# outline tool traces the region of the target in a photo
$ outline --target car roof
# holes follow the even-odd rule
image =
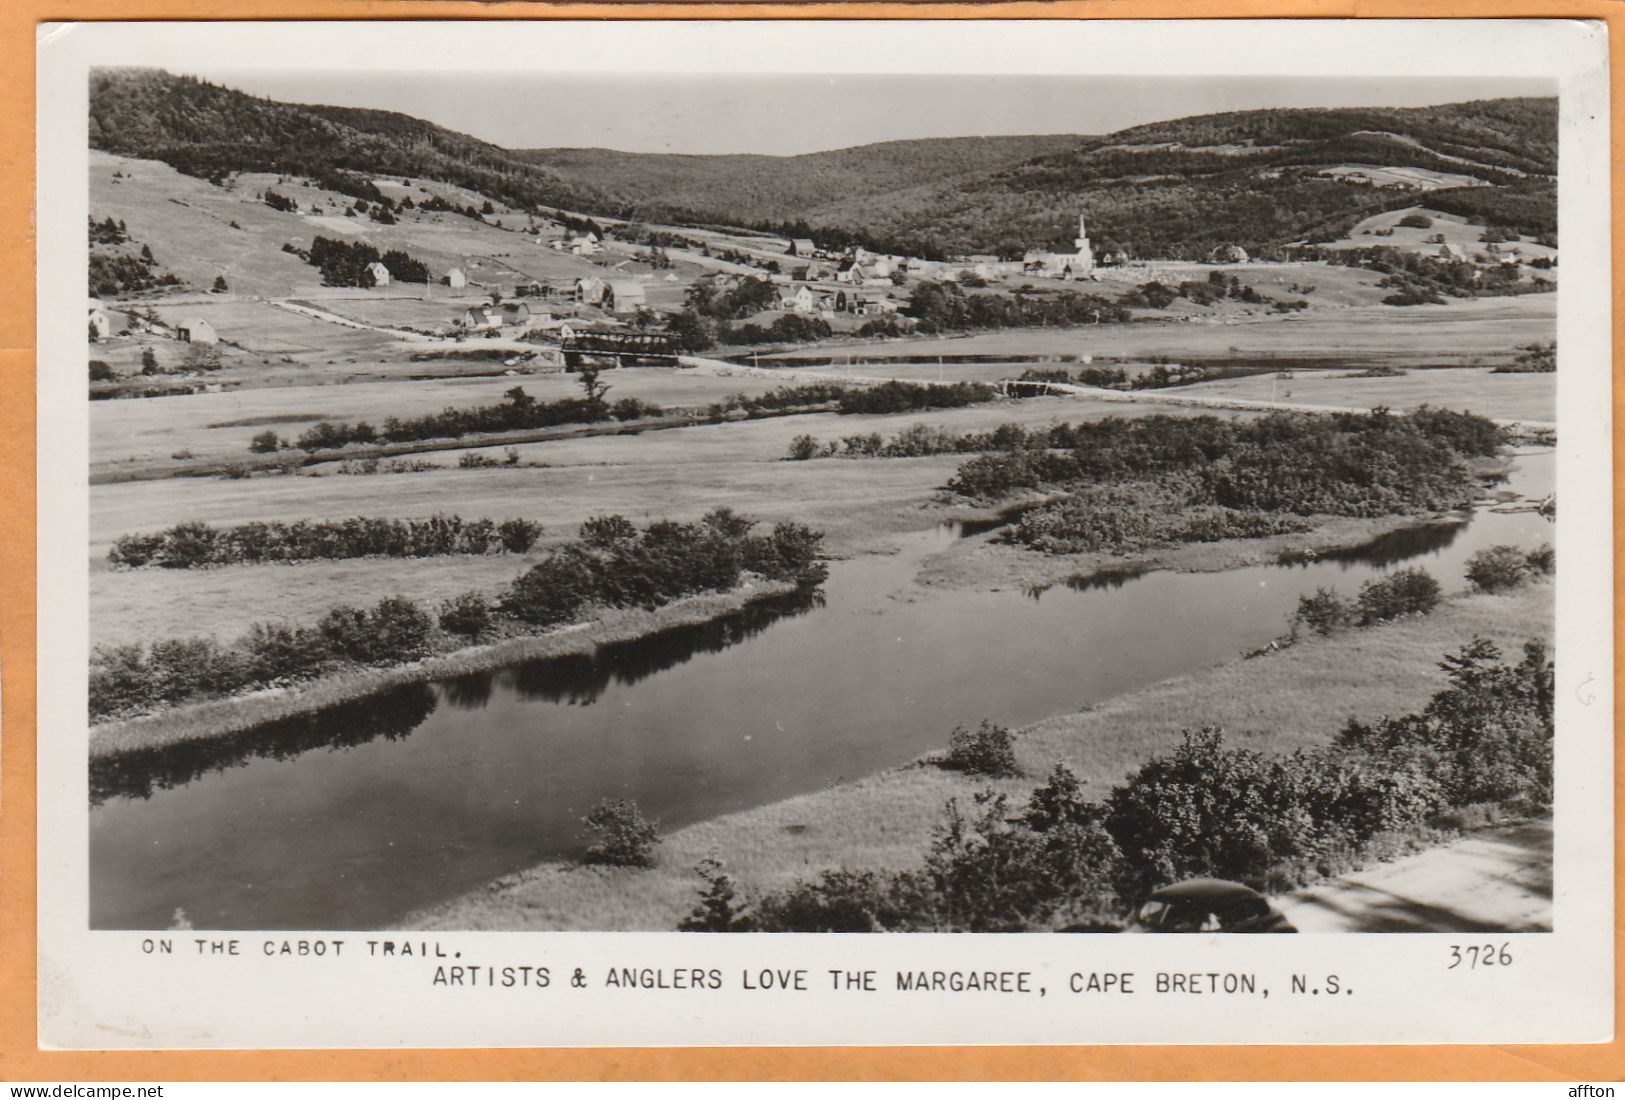
[[[1212,878],[1195,878],[1158,889],[1151,894],[1148,900],[1165,901],[1202,901],[1211,902],[1225,900],[1232,901],[1247,898],[1262,898],[1259,893],[1240,883]]]

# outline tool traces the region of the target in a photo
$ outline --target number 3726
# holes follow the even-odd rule
[[[1514,960],[1509,950],[1510,943],[1504,943],[1499,946],[1489,943],[1466,946],[1452,945],[1450,949],[1450,962],[1447,969],[1455,969],[1462,966],[1472,969],[1510,966]]]

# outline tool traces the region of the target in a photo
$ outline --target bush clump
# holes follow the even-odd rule
[[[445,600],[439,609],[438,622],[441,629],[449,633],[469,638],[477,638],[491,627],[493,620],[493,608],[490,601],[482,594],[476,591],[470,591]]]
[[[1312,595],[1301,596],[1292,620],[1295,627],[1302,626],[1321,636],[1330,636],[1349,628],[1357,622],[1358,616],[1356,607],[1332,589],[1321,587]]]
[[[1502,592],[1520,587],[1530,578],[1532,565],[1531,556],[1513,546],[1501,545],[1478,551],[1468,559],[1465,576],[1475,590],[1488,593]]]
[[[1014,747],[1014,736],[1008,728],[984,720],[974,732],[961,725],[951,732],[949,750],[939,761],[942,768],[991,777],[1015,776],[1020,774]]]
[[[583,524],[581,540],[556,549],[518,578],[500,598],[501,611],[530,624],[551,625],[568,621],[590,604],[651,609],[701,591],[725,590],[736,586],[746,569],[772,580],[788,580],[807,587],[822,582],[828,571],[818,559],[822,536],[804,525],[784,520],[765,535],[752,534],[753,522],[724,508],[709,513],[698,523],[656,522],[640,532],[622,516],[596,517]]]
[[[206,637],[158,640],[152,643],[97,647],[92,653],[89,674],[89,710],[93,721],[198,699],[218,697],[241,691],[304,681],[345,666],[380,666],[420,659],[432,650],[434,623],[429,615],[408,598],[389,597],[368,609],[342,606],[332,609],[313,627],[259,622],[231,646]]]
[[[1425,615],[1436,607],[1441,597],[1441,588],[1437,581],[1423,569],[1414,568],[1396,571],[1384,578],[1366,582],[1360,590],[1357,599],[1361,625],[1369,625],[1412,615]]]
[[[655,849],[660,840],[657,824],[645,820],[634,801],[619,799],[601,801],[583,820],[594,840],[584,853],[583,860],[589,864],[628,867],[650,867],[656,863]]]

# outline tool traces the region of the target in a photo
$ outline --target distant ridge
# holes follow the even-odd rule
[[[1198,258],[1220,244],[1237,244],[1258,255],[1276,254],[1288,243],[1337,237],[1371,213],[1420,203],[1533,235],[1556,236],[1557,105],[1555,98],[1508,98],[1417,108],[1339,108],[1228,112],[1136,126],[1113,134],[943,138],[896,141],[797,156],[645,154],[596,149],[510,150],[390,111],[286,104],[152,69],[103,69],[91,76],[90,137],[92,148],[165,162],[205,179],[240,170],[312,175],[335,171],[441,180],[528,210],[552,206],[584,214],[735,225],[920,254],[999,253],[1066,245],[1082,212],[1098,248],[1148,256]]]

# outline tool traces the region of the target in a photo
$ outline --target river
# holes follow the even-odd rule
[[[1552,539],[1552,525],[1532,512],[1500,513],[1484,507],[1469,520],[1420,525],[1317,560],[1208,573],[1108,573],[1035,592],[920,589],[911,582],[921,560],[962,535],[956,524],[907,536],[897,553],[834,562],[821,596],[766,600],[717,621],[599,648],[591,655],[526,662],[473,676],[394,689],[373,698],[226,738],[124,756],[91,767],[91,925],[96,928],[164,929],[182,913],[195,927],[210,929],[373,929],[537,862],[581,853],[581,817],[602,798],[629,797],[666,830],[870,774],[945,746],[950,729],[988,719],[1016,727],[1236,657],[1283,633],[1299,596],[1326,585],[1351,595],[1363,581],[1403,564],[1425,567],[1450,591],[1461,589],[1465,559],[1478,549],[1507,542],[1529,548]],[[1537,499],[1552,490],[1554,459],[1550,450],[1524,450],[1505,488]]]

